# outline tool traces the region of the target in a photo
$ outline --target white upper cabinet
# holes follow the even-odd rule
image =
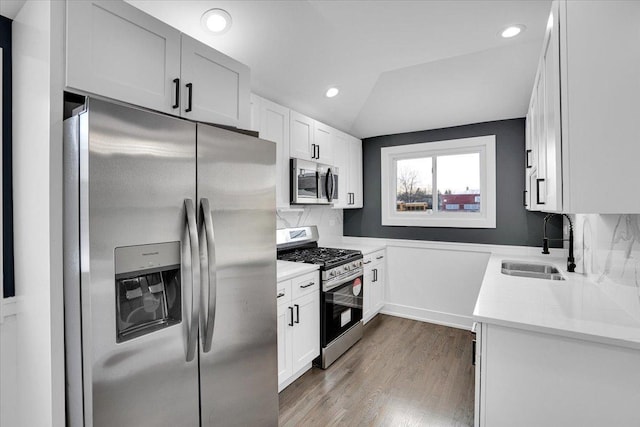
[[[359,208],[363,208],[362,161],[362,141],[356,138],[335,130],[333,138],[334,164],[338,168],[339,186],[339,196],[333,206],[340,209]]]
[[[347,202],[349,208],[363,208],[363,168],[362,145],[362,141],[359,139],[348,135],[348,151],[349,155],[348,184],[348,198]]]
[[[182,34],[182,85],[181,116],[195,120],[224,124],[239,127],[248,127],[250,120],[250,109],[249,68],[225,55],[187,36]]]
[[[332,135],[336,130],[320,122],[314,120],[314,133],[315,155],[313,158],[317,162],[329,165],[334,165],[333,146]]]
[[[253,120],[258,121],[257,125],[252,124],[252,127],[259,132],[259,137],[276,143],[276,208],[285,209],[289,207],[290,198],[289,193],[289,156],[290,134],[290,110],[287,108],[253,94],[252,96],[252,109],[254,109]]]
[[[180,77],[180,32],[124,2],[116,1],[68,1],[67,6],[67,27],[66,46],[67,50],[66,79],[67,87],[101,95],[133,104],[176,115],[180,112],[176,101],[176,92],[173,80]]]
[[[291,110],[290,123],[290,157],[317,162],[329,165],[334,165],[333,146],[332,141],[334,129],[326,125],[311,118]]]
[[[175,29],[122,1],[67,1],[67,26],[66,47],[67,51],[66,84],[68,88],[99,95],[151,109],[195,120],[238,127],[247,127],[250,121],[249,100],[249,70],[246,66],[183,34]]]
[[[290,115],[290,157],[295,158],[312,161],[315,160],[315,156],[316,146],[314,140],[314,121],[313,119],[291,110]]]
[[[599,2],[577,2],[562,0],[553,3],[528,117],[528,149],[532,149],[533,168],[527,169],[526,177],[530,184],[529,209],[553,212],[578,213],[640,213],[640,198],[634,196],[640,175],[636,160],[640,155],[639,134],[636,123],[640,113],[640,87],[637,77],[640,73],[640,50],[627,48],[637,37],[637,24],[640,20],[640,2],[617,1]]]

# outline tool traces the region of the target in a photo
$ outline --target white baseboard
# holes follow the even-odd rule
[[[469,316],[464,316],[448,313],[408,306],[397,304],[392,304],[386,303],[380,313],[425,322],[431,323],[467,330],[471,330],[473,323],[473,318]]]

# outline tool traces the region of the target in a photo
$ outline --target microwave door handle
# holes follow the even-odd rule
[[[192,199],[185,199],[184,204],[186,219],[183,242],[183,250],[190,255],[190,264],[184,268],[190,270],[191,288],[191,318],[188,324],[186,362],[194,361],[198,340],[198,332],[200,312],[200,294],[201,290],[199,262],[199,255],[198,232],[194,207]]]
[[[208,198],[203,198],[200,203],[201,207],[201,235],[202,249],[206,249],[206,255],[201,249],[200,256],[203,282],[208,284],[208,300],[204,298],[205,290],[204,285],[202,289],[202,309],[204,313],[206,304],[206,315],[201,316],[201,328],[203,347],[203,352],[207,353],[211,350],[212,344],[212,338],[215,324],[217,303],[217,285],[216,262],[215,239],[210,204]],[[207,280],[203,280],[206,274]]]
[[[333,183],[330,188],[329,184],[333,179],[333,175],[330,168],[326,170],[328,171],[327,172],[325,180],[325,186],[326,194],[328,202],[332,202],[333,196]]]

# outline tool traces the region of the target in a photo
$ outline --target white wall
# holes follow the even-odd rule
[[[62,190],[63,47],[64,2],[50,2],[27,0],[13,22],[13,152],[15,272],[16,295],[19,301],[15,323],[17,357],[13,366],[2,365],[2,379],[9,370],[15,371],[17,384],[17,402],[11,409],[15,412],[4,416],[17,416],[9,426],[64,426],[64,359],[62,269]]]

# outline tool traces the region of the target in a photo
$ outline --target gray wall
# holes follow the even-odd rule
[[[511,119],[460,126],[456,127],[375,137],[363,140],[364,209],[344,210],[344,225],[343,232],[345,236],[370,237],[508,245],[529,246],[542,246],[542,229],[544,213],[528,212],[523,206],[525,134],[525,119]],[[420,143],[479,136],[496,135],[496,162],[497,194],[496,229],[386,226],[381,226],[381,164],[380,151],[381,147]],[[561,237],[561,218],[556,216],[548,225],[548,236],[555,238]],[[561,247],[560,241],[552,245],[552,247]]]

